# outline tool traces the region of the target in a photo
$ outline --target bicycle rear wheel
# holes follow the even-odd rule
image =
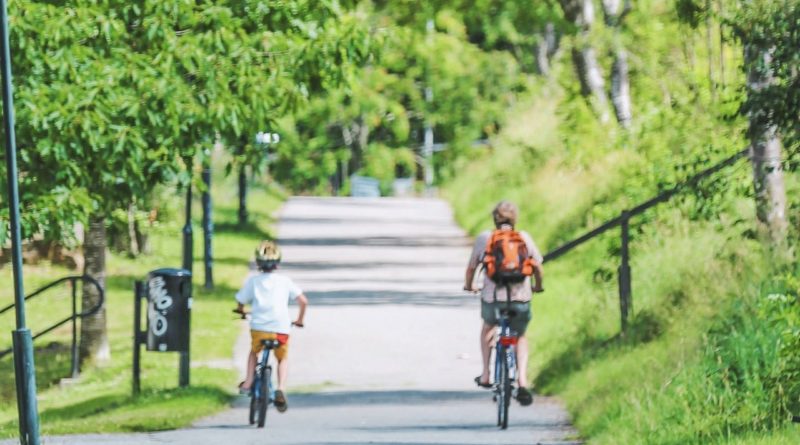
[[[270,390],[271,374],[272,370],[270,366],[267,366],[262,373],[260,385],[261,390],[259,395],[260,403],[258,406],[257,417],[257,424],[259,428],[263,428],[265,424],[267,412],[267,408],[270,402]]]
[[[503,405],[502,410],[503,412],[501,428],[503,429],[507,429],[508,425],[509,408],[512,395],[512,385],[510,376],[509,371],[509,366],[508,361],[504,359],[503,362],[504,377],[503,384],[503,392],[505,396],[503,398]]]

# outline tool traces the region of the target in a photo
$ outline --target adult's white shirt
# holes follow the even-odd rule
[[[274,272],[262,272],[251,276],[246,280],[242,288],[236,295],[236,299],[239,303],[251,305],[251,317],[250,326],[252,330],[285,334],[290,333],[291,321],[289,310],[289,302],[295,300],[303,291],[287,276]]]

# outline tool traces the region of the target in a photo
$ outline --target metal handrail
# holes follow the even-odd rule
[[[622,243],[621,250],[621,264],[618,270],[618,281],[620,301],[622,332],[627,331],[628,314],[632,309],[632,299],[628,244],[629,244],[629,221],[631,217],[638,215],[659,204],[667,201],[676,195],[690,188],[697,186],[701,180],[737,163],[741,159],[746,158],[750,150],[749,148],[740,151],[718,163],[698,173],[681,183],[629,209],[623,210],[620,215],[607,221],[586,233],[567,242],[545,254],[543,258],[543,262],[551,261],[556,259],[584,243],[598,236],[615,227],[620,226]]]
[[[40,295],[46,291],[58,285],[68,281],[71,283],[72,314],[68,317],[61,320],[33,336],[34,340],[58,328],[71,321],[72,323],[72,345],[71,349],[72,357],[72,378],[78,377],[79,371],[79,367],[77,345],[77,319],[87,317],[96,314],[102,307],[105,301],[105,293],[103,288],[96,279],[88,275],[75,275],[61,278],[50,283],[38,289],[24,298],[27,301]],[[76,282],[80,280],[88,283],[96,288],[99,294],[99,298],[96,305],[86,310],[79,312],[77,310],[77,289]],[[0,359],[13,352],[13,347],[0,351]],[[14,308],[16,304],[12,304],[0,309],[0,315]]]

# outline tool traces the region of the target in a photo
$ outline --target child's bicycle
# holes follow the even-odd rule
[[[272,367],[269,363],[269,355],[272,350],[277,348],[281,345],[278,340],[262,340],[263,349],[256,365],[250,392],[251,401],[248,420],[250,425],[257,424],[257,427],[263,428],[265,424],[267,411],[268,406],[274,402],[275,391],[272,376]],[[234,310],[233,312],[239,314],[243,320],[247,318],[248,312]]]

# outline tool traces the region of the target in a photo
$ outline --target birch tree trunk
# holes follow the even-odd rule
[[[544,33],[539,33],[536,45],[536,59],[537,69],[540,75],[547,77],[549,77],[550,73],[550,61],[547,52],[547,44]]]
[[[129,252],[131,256],[135,257],[140,254],[140,246],[139,246],[136,228],[136,207],[132,202],[128,207],[127,217],[128,223]]]
[[[545,27],[544,31],[538,34],[538,38],[536,46],[536,55],[537,67],[540,74],[548,78],[550,74],[550,62],[558,48],[558,37],[556,33],[554,24],[552,22],[548,22]]]
[[[106,361],[110,359],[110,348],[107,335],[106,310],[104,305],[98,312],[93,315],[85,317],[81,320],[80,347],[80,354],[81,362],[91,361]],[[105,221],[103,215],[91,215],[85,237],[84,247],[85,265],[85,273],[99,282],[105,290],[105,280],[106,266],[105,255],[107,244]],[[82,300],[82,310],[87,310],[95,306],[100,301],[100,293],[92,286],[87,285],[83,287]]]
[[[362,167],[363,159],[369,140],[369,128],[363,115],[361,115],[348,125],[342,125],[342,134],[345,145],[350,149],[351,153],[350,163],[349,167],[352,172],[355,172]]]
[[[624,128],[629,129],[633,118],[627,52],[621,39],[621,29],[625,18],[632,9],[631,0],[625,0],[624,5],[622,0],[602,0],[603,8],[606,25],[613,28],[614,38],[614,61],[612,65],[610,96],[618,123]]]
[[[605,92],[605,83],[594,48],[591,43],[591,30],[594,23],[595,10],[592,0],[559,0],[566,18],[574,24],[579,30],[572,51],[572,57],[581,85],[581,93],[589,101],[600,121],[606,124],[609,120],[608,103]]]
[[[768,234],[770,239],[775,246],[781,246],[785,244],[788,226],[786,214],[786,195],[782,167],[782,146],[777,126],[769,121],[769,110],[751,107],[749,114],[749,131],[751,155],[754,177],[754,186],[757,218]],[[744,50],[745,65],[747,70],[747,90],[749,95],[763,91],[775,81],[771,69],[772,51],[751,43],[745,43]]]

